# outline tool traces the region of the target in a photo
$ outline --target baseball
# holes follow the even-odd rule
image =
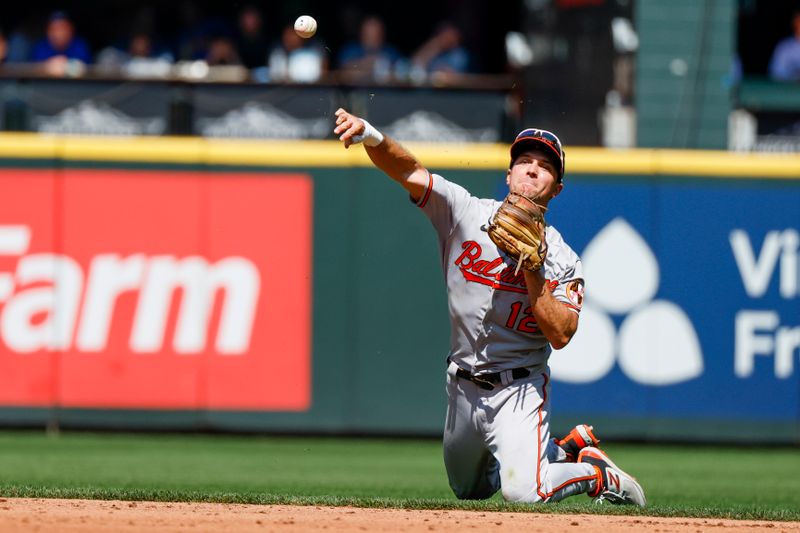
[[[306,15],[298,17],[294,24],[295,31],[301,38],[307,39],[313,36],[317,29],[317,22],[313,17]]]

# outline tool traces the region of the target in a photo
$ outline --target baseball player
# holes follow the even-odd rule
[[[444,457],[450,485],[456,496],[462,499],[486,499],[501,489],[504,499],[519,502],[552,502],[583,492],[600,501],[643,506],[647,503],[642,487],[601,451],[590,426],[578,426],[561,442],[550,438],[550,385],[548,359],[552,350],[565,347],[576,331],[583,297],[582,263],[554,227],[541,224],[540,241],[499,246],[489,233],[505,203],[475,197],[462,187],[428,171],[409,151],[361,118],[339,108],[334,132],[346,147],[362,142],[373,164],[406,189],[411,199],[430,220],[437,233],[447,288],[451,329],[447,374],[448,407],[444,433]],[[544,130],[527,129],[519,134],[510,149],[510,164],[505,176],[511,195],[534,200],[543,213],[563,188],[564,154],[558,137]],[[531,254],[541,253],[540,261],[531,261],[507,251],[532,250]],[[512,242],[519,235],[535,235],[536,229],[510,227]],[[522,211],[511,209],[511,220]]]

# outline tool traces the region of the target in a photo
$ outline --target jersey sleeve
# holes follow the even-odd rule
[[[563,280],[559,280],[553,291],[553,295],[555,299],[562,303],[575,313],[579,313],[582,307],[584,294],[584,281],[582,273],[581,263],[579,260],[575,265],[575,269],[567,274]]]
[[[476,199],[464,188],[447,180],[440,175],[429,173],[429,180],[428,185],[423,195],[416,203],[430,220],[438,233],[441,241],[445,241],[455,226]]]
[[[583,304],[584,292],[584,278],[581,261],[575,252],[564,243],[559,234],[554,235],[555,242],[551,242],[551,233],[548,231],[548,243],[552,256],[548,253],[548,259],[552,264],[552,273],[553,277],[550,281],[554,298],[576,314],[580,313]]]

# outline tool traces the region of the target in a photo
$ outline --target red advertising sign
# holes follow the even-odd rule
[[[66,169],[62,170],[0,170],[0,405],[105,408],[214,409],[299,411],[310,407],[311,271],[313,186],[307,175]]]

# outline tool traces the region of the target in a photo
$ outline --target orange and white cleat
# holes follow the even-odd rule
[[[593,447],[586,447],[580,451],[577,462],[590,464],[595,467],[598,475],[598,481],[596,489],[588,495],[597,503],[607,501],[614,504],[646,506],[646,498],[643,489],[637,480],[622,470],[600,449]]]
[[[575,427],[561,440],[556,440],[556,444],[562,448],[566,454],[565,462],[576,462],[576,461],[581,450],[587,447],[595,447],[599,445],[600,441],[593,433],[593,426],[582,424]]]

